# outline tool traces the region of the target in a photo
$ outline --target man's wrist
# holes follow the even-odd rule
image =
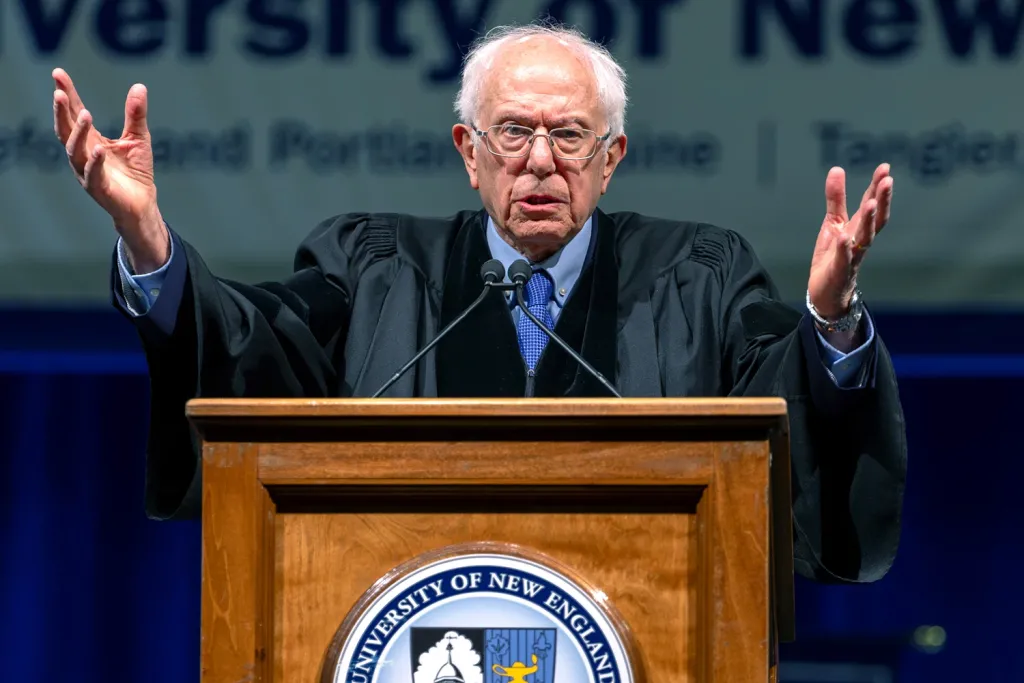
[[[171,238],[170,233],[158,211],[156,215],[138,228],[130,231],[118,229],[124,243],[129,264],[135,274],[145,274],[153,272],[164,266],[170,258],[171,250]]]
[[[859,328],[864,309],[861,299],[860,290],[854,289],[848,304],[844,311],[827,315],[821,313],[812,301],[810,291],[807,291],[805,302],[806,308],[820,330],[827,333],[846,332],[854,332]]]
[[[856,329],[844,331],[827,331],[815,322],[815,327],[828,344],[841,353],[847,354],[860,346],[864,343],[864,325],[860,323]]]
[[[806,307],[815,324],[816,328],[827,342],[836,349],[847,354],[863,342],[863,327],[861,323],[864,311],[859,290],[854,289],[847,310],[841,314],[830,317],[823,316],[812,302],[809,289],[806,296]]]

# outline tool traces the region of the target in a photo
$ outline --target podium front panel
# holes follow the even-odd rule
[[[708,429],[652,423],[647,430],[631,424],[619,434],[610,424],[569,419],[542,441],[524,440],[517,425],[491,421],[450,430],[447,425],[393,424],[390,429],[360,426],[318,428],[314,421],[285,434],[246,426],[241,432],[208,430],[204,448],[203,681],[289,681],[369,683],[359,672],[335,677],[333,654],[343,622],[385,577],[422,556],[462,544],[507,544],[555,560],[571,578],[597,589],[624,624],[636,683],[768,681],[771,670],[770,433],[761,425],[742,423]],[[483,672],[482,682],[572,683],[555,669],[554,680],[538,680],[542,667],[532,674]],[[405,646],[387,653],[388,664],[408,668],[404,680],[422,683],[413,670],[416,653]],[[524,673],[530,661],[514,663]]]

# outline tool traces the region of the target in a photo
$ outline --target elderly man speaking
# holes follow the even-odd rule
[[[435,397],[608,396],[608,388],[539,329],[532,317],[547,325],[624,396],[783,396],[788,402],[791,423],[797,570],[817,580],[873,581],[887,573],[896,552],[906,464],[904,428],[893,367],[857,291],[857,276],[864,257],[889,216],[893,184],[886,165],[878,167],[854,215],[847,215],[843,170],[834,168],[825,180],[826,211],[812,255],[805,308],[799,312],[783,304],[748,244],[739,234],[713,225],[627,213],[604,214],[597,206],[626,150],[624,72],[606,50],[571,29],[531,26],[493,30],[473,47],[464,65],[452,138],[484,207],[441,218],[349,212],[323,220],[299,246],[289,280],[252,286],[218,279],[181,234],[207,226],[168,226],[168,215],[158,206],[144,85],[128,91],[123,134],[116,140],[99,135],[68,74],[55,69],[54,123],[78,182],[111,217],[118,235],[111,271],[114,303],[136,325],[147,355],[152,390],[146,502],[148,515],[162,519],[196,514],[201,471],[184,413],[184,402],[196,396],[295,397],[372,396],[430,339],[466,309],[482,291],[481,268],[496,258],[508,270],[518,260],[529,262],[524,314],[516,297],[489,296],[412,369],[391,385],[385,395]]]

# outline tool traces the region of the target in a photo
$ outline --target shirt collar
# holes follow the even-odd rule
[[[593,216],[591,216],[573,238],[556,253],[539,263],[531,263],[532,267],[545,269],[550,276],[554,284],[553,298],[559,307],[563,307],[566,300],[571,293],[582,271],[590,245]],[[503,265],[506,271],[515,261],[525,258],[501,237],[492,218],[488,215],[487,242],[492,258],[498,259]],[[505,280],[509,281],[507,274]]]

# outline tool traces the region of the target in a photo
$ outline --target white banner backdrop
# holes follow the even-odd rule
[[[492,26],[550,15],[606,40],[629,73],[628,153],[601,207],[707,221],[738,230],[749,238],[789,298],[801,299],[814,240],[824,209],[823,181],[832,164],[848,169],[850,203],[855,206],[876,163],[890,160],[896,185],[892,221],[870,254],[861,285],[875,304],[1020,303],[1024,300],[1024,99],[1021,64],[1024,0],[224,0],[0,0],[0,299],[40,304],[103,300],[114,233],[107,217],[76,184],[52,131],[50,71],[57,65],[69,71],[102,133],[120,134],[126,90],[136,81],[148,85],[161,210],[170,223],[201,252],[218,274],[247,281],[281,277],[288,272],[295,246],[320,218],[347,211],[390,211],[436,216],[479,206],[450,139],[461,45]]]

